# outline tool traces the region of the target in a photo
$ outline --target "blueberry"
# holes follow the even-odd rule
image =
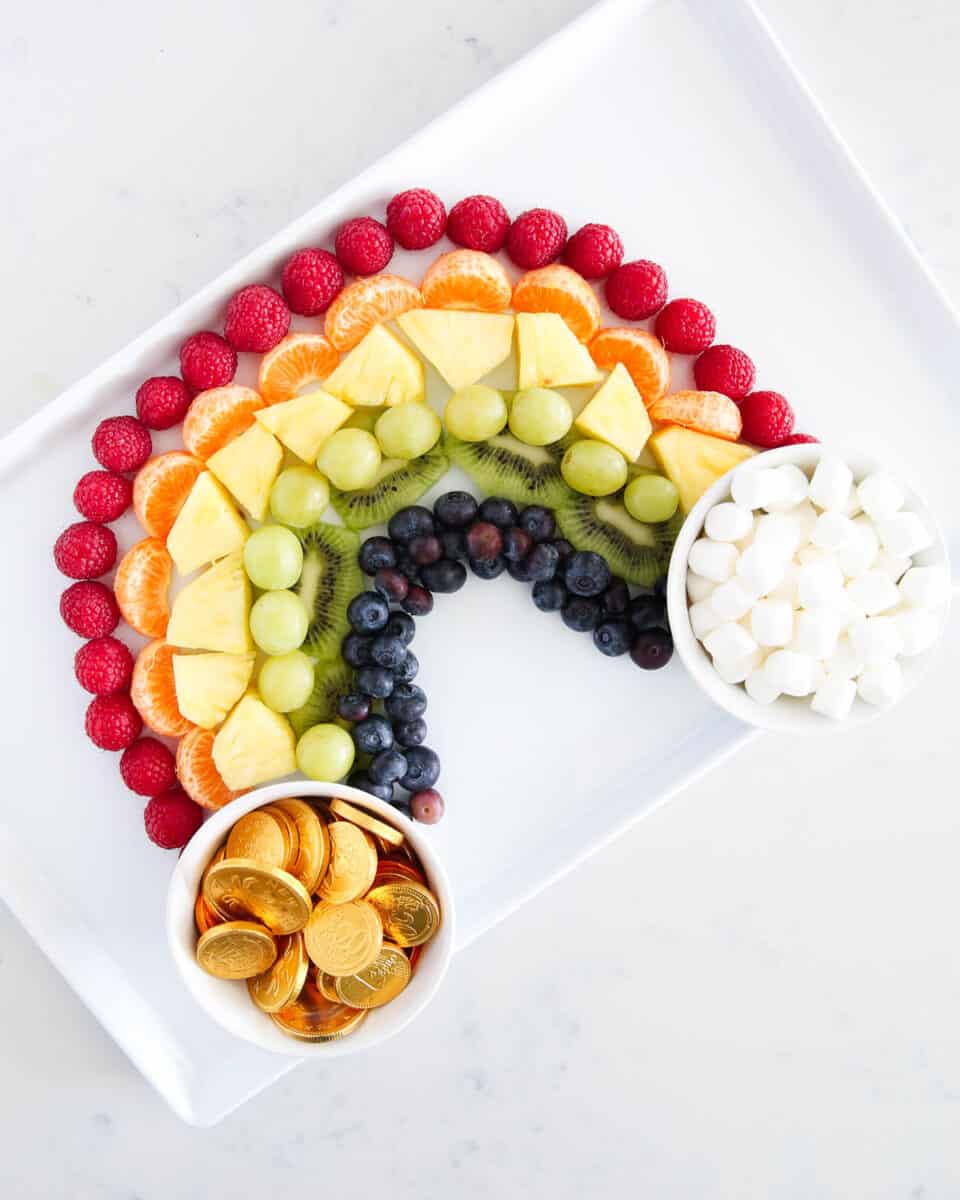
[[[407,647],[414,639],[416,627],[413,618],[404,612],[392,612],[383,633],[388,636],[400,638]]]
[[[390,615],[389,605],[383,596],[376,592],[368,591],[359,594],[350,601],[347,610],[348,620],[353,630],[360,634],[372,634],[380,632],[386,624]]]
[[[407,759],[401,752],[395,749],[382,751],[374,757],[367,768],[367,772],[372,781],[377,784],[392,784],[398,781],[406,774],[408,767]]]
[[[394,795],[394,786],[392,782],[388,784],[378,784],[366,772],[356,771],[348,777],[348,785],[373,795],[387,803],[392,803]]]
[[[523,560],[516,562],[507,562],[507,571],[512,578],[520,582],[527,583],[531,582],[532,577],[530,576],[528,568],[528,560]]]
[[[543,542],[536,545],[524,562],[527,573],[529,579],[535,581],[545,581],[553,578],[556,573],[560,561],[558,552],[550,542]]]
[[[673,651],[673,641],[669,632],[661,629],[652,629],[637,634],[630,649],[630,656],[635,664],[645,670],[654,670],[663,667],[671,658]]]
[[[443,547],[439,538],[435,535],[414,538],[410,543],[408,548],[411,559],[419,567],[436,562],[443,556]]]
[[[368,697],[353,692],[340,698],[337,707],[337,713],[342,719],[352,722],[359,722],[364,720],[369,716],[371,704]]]
[[[499,528],[491,522],[483,521],[476,521],[466,532],[466,542],[468,555],[475,559],[489,559],[497,557],[503,549],[503,537]]]
[[[665,599],[667,586],[667,576],[663,575],[654,583],[654,591],[656,595]]]
[[[409,589],[410,583],[404,574],[393,566],[378,569],[374,576],[374,589],[387,600],[398,603],[404,599]]]
[[[605,656],[616,657],[627,653],[630,648],[632,634],[626,620],[604,620],[593,630],[593,639],[596,646]]]
[[[557,549],[562,562],[570,557],[574,551],[572,544],[565,538],[554,539],[554,544]]]
[[[505,529],[517,524],[518,516],[517,508],[511,501],[501,498],[492,497],[484,500],[479,507],[479,515],[482,520],[492,523],[500,528]]]
[[[349,666],[357,668],[369,665],[371,661],[370,654],[370,649],[372,642],[371,638],[361,636],[355,633],[350,633],[344,638],[341,649],[342,656]]]
[[[556,530],[556,523],[553,513],[548,509],[538,505],[531,505],[522,510],[519,517],[519,526],[524,530],[537,542],[542,542],[552,538]]]
[[[392,673],[388,668],[371,665],[360,669],[357,674],[357,687],[361,693],[376,699],[384,699],[390,696],[394,690],[395,681]]]
[[[451,491],[439,497],[434,504],[434,515],[442,524],[451,529],[457,529],[464,528],[477,518],[478,507],[477,502],[473,496],[463,491]]]
[[[658,596],[647,593],[638,595],[630,601],[628,609],[628,620],[633,630],[638,633],[661,627],[665,624],[666,612],[664,601]]]
[[[407,722],[415,720],[423,716],[427,708],[427,698],[423,689],[412,683],[401,683],[394,687],[385,704],[385,709],[388,716],[397,722]]]
[[[547,612],[559,611],[567,601],[568,595],[564,585],[555,579],[536,582],[532,590],[533,602],[540,611]]]
[[[461,560],[467,556],[466,541],[463,529],[446,529],[440,535],[440,540],[443,551],[443,557],[453,560]]]
[[[396,683],[404,683],[412,681],[417,675],[419,668],[419,661],[414,653],[408,650],[403,659],[393,670]]]
[[[630,600],[628,585],[620,577],[613,577],[609,585],[602,595],[602,601],[604,612],[609,616],[622,616],[627,612]]]
[[[393,732],[396,743],[405,748],[410,748],[421,745],[427,734],[427,723],[421,717],[413,720],[396,722],[393,727]]]
[[[419,571],[419,566],[414,560],[407,547],[403,547],[398,554],[397,559],[397,570],[402,573],[407,580],[409,584],[418,585],[422,584]]]
[[[561,615],[565,625],[572,630],[578,632],[588,632],[593,630],[598,623],[600,614],[600,604],[594,599],[586,597],[572,596],[561,609]]]
[[[525,558],[533,548],[534,540],[527,531],[518,527],[512,527],[503,533],[503,556],[510,561],[519,561]]]
[[[371,662],[375,665],[395,671],[407,656],[407,646],[400,638],[382,634],[374,639],[370,648]]]
[[[400,781],[401,786],[410,792],[416,792],[432,787],[439,777],[440,771],[440,761],[436,752],[425,746],[419,746],[411,749],[406,754],[408,769]]]
[[[568,590],[576,596],[587,597],[599,596],[607,587],[612,578],[609,568],[603,557],[593,551],[578,551],[568,558],[564,565],[564,581]]]
[[[396,549],[393,543],[388,538],[380,536],[373,536],[365,540],[361,546],[358,557],[359,565],[365,574],[372,576],[378,571],[385,568],[393,568],[396,564]]]
[[[409,506],[400,510],[391,517],[388,524],[388,531],[391,538],[400,543],[407,544],[419,537],[432,535],[435,531],[435,524],[432,513],[427,508],[420,506]]]
[[[432,593],[422,586],[412,586],[402,604],[403,610],[413,616],[425,616],[432,611],[434,603]]]
[[[486,580],[494,579],[504,572],[507,564],[503,557],[499,556],[491,559],[470,560],[470,568],[477,577]]]
[[[437,562],[423,567],[421,573],[425,587],[435,593],[452,593],[461,589],[466,581],[466,570],[462,563],[446,559],[442,559]]]
[[[372,714],[365,719],[357,723],[352,731],[355,744],[359,752],[373,755],[394,746],[394,733],[391,724],[384,716],[377,714]]]

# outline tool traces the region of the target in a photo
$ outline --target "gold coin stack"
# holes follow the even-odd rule
[[[205,869],[195,904],[198,964],[207,972],[221,979],[245,980],[252,1001],[288,1035],[306,1041],[334,1041],[357,1029],[371,1009],[390,1003],[408,985],[422,949],[440,926],[441,913],[421,866],[400,831],[339,798],[317,803],[287,798],[241,816]]]

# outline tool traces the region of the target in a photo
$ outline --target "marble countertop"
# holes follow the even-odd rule
[[[370,1192],[399,1198],[614,1195],[622,1189],[667,1200],[700,1197],[936,1200],[960,1196],[957,1126],[960,1115],[960,970],[956,934],[960,824],[953,759],[960,630],[956,619],[929,682],[903,704],[895,730],[883,720],[828,743],[814,761],[779,736],[758,739],[457,958],[439,999],[404,1037],[362,1058],[294,1073],[211,1131],[182,1126],[78,1002],[5,909],[0,911],[0,1194],[13,1200],[191,1200],[196,1196]],[[7,15],[0,33],[0,106],[10,117],[0,132],[0,321],[6,348],[1,434],[366,163],[589,6],[581,0],[391,4],[381,0],[250,3],[172,1],[148,14],[115,0],[90,8],[39,0]],[[960,11],[952,0],[765,0],[763,7],[831,116],[956,302],[960,302],[960,164],[953,118],[960,109]],[[303,46],[314,48],[314,69],[302,70]]]

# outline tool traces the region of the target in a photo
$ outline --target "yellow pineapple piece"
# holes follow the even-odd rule
[[[688,513],[703,493],[721,476],[756,453],[751,447],[711,436],[679,426],[666,426],[654,433],[649,440],[649,446],[663,471],[679,489],[681,507]]]
[[[229,789],[236,791],[246,789],[291,773],[296,770],[294,732],[288,720],[265,705],[255,691],[248,691],[238,703],[215,737],[212,752],[214,764]]]
[[[640,456],[652,431],[652,427],[643,399],[622,363],[617,363],[610,375],[576,418],[576,427],[588,436],[609,443],[621,451],[630,463]]]
[[[419,359],[391,333],[381,325],[375,325],[342,361],[324,384],[325,391],[350,405],[357,406],[392,406],[407,400],[423,400],[425,395],[424,369]]]
[[[506,359],[511,352],[514,324],[513,315],[445,310],[413,309],[399,316],[397,322],[403,332],[434,367],[451,388],[458,389],[476,383]]]
[[[517,313],[516,320],[518,347],[518,388],[523,389],[536,386],[552,387],[575,386],[600,382],[603,376],[594,363],[587,348],[580,342],[560,315],[554,313]]]
[[[249,630],[249,613],[251,605],[251,589],[242,561],[242,553],[238,550],[219,561],[190,583],[175,597],[167,632],[167,641],[178,648],[203,650],[233,654],[246,654],[254,649]]]
[[[257,520],[262,520],[266,514],[270,491],[279,471],[283,456],[283,450],[274,435],[256,421],[249,429],[211,456],[207,463],[209,470],[219,479],[242,506]]]
[[[256,414],[256,419],[292,452],[305,462],[313,463],[321,446],[327,438],[349,419],[353,410],[339,399],[319,389],[260,410]]]
[[[166,546],[179,573],[188,574],[200,567],[226,555],[243,546],[250,532],[248,526],[225,490],[209,470],[198,476],[167,537]]]
[[[251,652],[244,654],[209,653],[174,655],[172,661],[178,709],[185,718],[201,728],[210,729],[220,724],[246,690],[253,670],[255,654]]]

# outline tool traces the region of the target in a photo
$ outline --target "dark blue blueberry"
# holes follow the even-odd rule
[[[492,523],[502,529],[506,529],[517,524],[518,514],[516,506],[510,501],[502,498],[491,497],[484,500],[479,507],[479,515],[482,520]]]
[[[586,597],[572,596],[561,609],[561,615],[565,625],[572,630],[578,632],[588,632],[593,630],[599,622],[600,606],[597,600]]]
[[[478,508],[477,502],[473,496],[463,491],[451,491],[441,496],[435,501],[433,510],[436,518],[445,526],[451,529],[462,529],[476,519]]]
[[[627,653],[630,648],[632,635],[626,620],[604,620],[593,630],[593,639],[596,646],[605,656],[616,657]]]
[[[390,696],[394,690],[395,681],[392,671],[382,666],[367,666],[359,669],[356,677],[358,690],[363,694],[375,699],[384,699]]]
[[[567,601],[568,595],[564,585],[555,579],[536,582],[532,590],[532,596],[534,604],[540,611],[547,612],[559,611]]]
[[[575,596],[586,597],[598,596],[609,586],[612,576],[605,559],[600,555],[591,551],[577,551],[564,562],[564,581],[568,590]]]
[[[359,694],[351,693],[340,698],[337,707],[337,713],[342,719],[352,722],[359,722],[364,720],[369,716],[371,704],[369,698]]]
[[[410,584],[420,585],[422,582],[419,571],[419,566],[414,560],[407,547],[402,547],[398,554],[397,563],[397,570],[401,572]]]
[[[630,600],[628,585],[618,577],[614,577],[602,596],[602,603],[605,614],[609,616],[622,616],[627,612]]]
[[[507,564],[503,557],[499,556],[491,559],[470,560],[470,567],[473,573],[479,578],[486,580],[494,579],[503,573],[506,568]]]
[[[350,633],[343,640],[341,649],[342,655],[347,664],[355,668],[366,666],[370,664],[370,649],[373,639],[354,633]]]
[[[570,557],[574,551],[572,544],[564,538],[554,540],[554,544],[557,549],[562,562]]]
[[[452,593],[461,589],[466,581],[466,569],[461,562],[445,559],[422,567],[421,574],[425,588],[434,593]]]
[[[372,664],[395,671],[407,656],[407,646],[400,638],[382,634],[374,639],[370,648],[370,652]]]
[[[535,542],[543,542],[552,538],[556,530],[556,525],[554,514],[548,509],[538,505],[531,505],[523,509],[520,514],[518,523],[521,528],[528,532]]]
[[[394,738],[399,746],[410,748],[421,745],[427,734],[427,723],[421,717],[414,720],[396,722],[393,727]]]
[[[381,784],[392,784],[398,781],[406,774],[408,767],[407,759],[401,752],[395,749],[382,751],[373,758],[367,769],[367,773],[374,783]]]
[[[396,564],[396,549],[390,539],[380,536],[373,536],[365,540],[361,546],[358,557],[359,565],[365,574],[372,576],[378,571],[385,568],[393,568]]]
[[[374,589],[387,600],[398,603],[404,599],[409,589],[410,582],[401,571],[394,567],[378,569],[374,577]]]
[[[527,531],[518,527],[512,527],[503,533],[503,556],[510,561],[520,561],[528,555],[534,546],[534,539]]]
[[[434,605],[433,594],[424,587],[419,585],[411,587],[402,604],[404,611],[415,617],[425,616],[432,611]]]
[[[439,538],[435,534],[416,538],[411,541],[408,548],[411,559],[419,567],[434,563],[441,559],[443,555],[443,547]]]
[[[661,629],[652,629],[637,634],[630,649],[630,656],[635,664],[645,670],[656,670],[666,665],[673,653],[673,641],[669,632]]]
[[[390,721],[380,714],[372,714],[365,719],[357,723],[352,731],[355,744],[358,750],[362,753],[374,755],[384,750],[393,748],[394,742],[394,733]]]
[[[394,675],[397,683],[406,683],[412,681],[417,675],[419,668],[419,661],[416,656],[412,651],[407,650],[405,656],[398,666],[394,668]]]
[[[356,771],[348,777],[348,785],[373,795],[387,803],[392,803],[394,796],[394,783],[377,784],[366,772]]]
[[[528,559],[514,562],[512,561],[507,563],[507,571],[511,578],[520,582],[527,583],[532,581],[528,566]]]
[[[413,641],[415,633],[415,623],[412,617],[402,612],[392,612],[384,631],[384,635],[400,638],[407,647]]]
[[[435,524],[433,516],[429,509],[422,506],[409,506],[400,510],[391,517],[388,524],[388,531],[391,538],[400,543],[407,544],[419,537],[428,536],[435,532]]]
[[[443,550],[443,557],[453,560],[461,560],[467,556],[466,541],[463,529],[446,529],[440,535],[440,540]]]
[[[417,792],[433,786],[439,778],[440,772],[440,760],[436,752],[425,746],[418,746],[407,751],[406,756],[408,767],[407,771],[400,781],[401,786],[411,792]]]
[[[666,623],[666,608],[663,599],[653,594],[645,593],[635,596],[630,602],[628,608],[628,620],[633,630],[638,633],[661,627]]]
[[[427,698],[424,690],[415,684],[407,683],[396,685],[386,701],[385,708],[387,715],[396,721],[403,722],[413,721],[423,716],[427,708]]]
[[[524,565],[529,579],[533,581],[542,581],[551,579],[555,576],[560,562],[559,555],[555,547],[550,542],[544,542],[536,545],[524,561]]]
[[[367,591],[359,594],[350,601],[347,610],[347,617],[352,629],[358,634],[374,634],[380,632],[386,625],[390,615],[389,603],[377,592]]]
[[[654,588],[655,594],[663,598],[666,596],[667,580],[667,576],[663,575],[655,581]]]

